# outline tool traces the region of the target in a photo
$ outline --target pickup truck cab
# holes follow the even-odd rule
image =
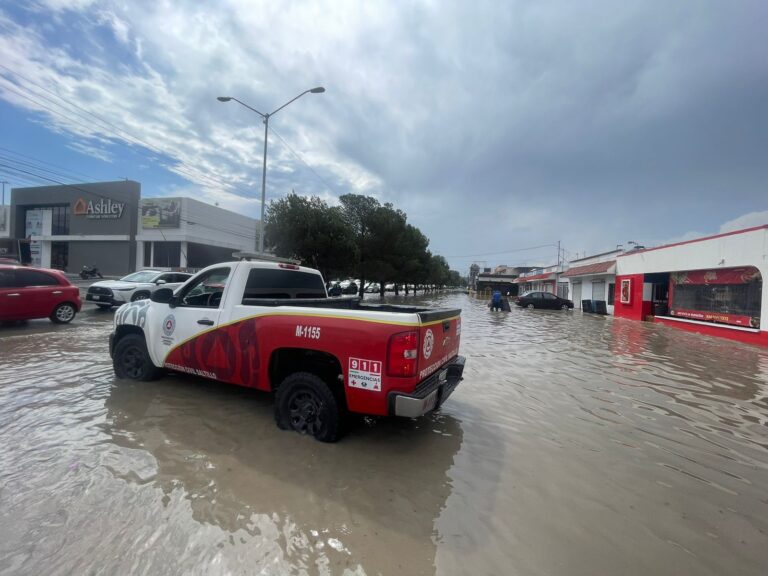
[[[322,441],[335,441],[342,435],[346,414],[417,417],[440,407],[462,379],[465,358],[458,356],[461,330],[460,309],[414,307],[364,303],[357,298],[328,298],[321,274],[317,270],[286,263],[241,261],[217,264],[204,269],[174,291],[160,288],[150,298],[121,306],[116,313],[109,347],[117,377],[151,381],[166,369],[275,393],[275,418],[279,427],[309,434]]]

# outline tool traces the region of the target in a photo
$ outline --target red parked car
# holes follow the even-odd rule
[[[69,323],[80,310],[82,305],[78,288],[72,285],[61,271],[50,269],[42,269],[8,265],[0,265],[0,321],[14,321],[48,317],[55,323]]]

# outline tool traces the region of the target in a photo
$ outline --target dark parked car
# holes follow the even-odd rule
[[[63,273],[57,270],[22,267],[9,265],[0,265],[0,321],[13,321],[47,317],[55,323],[69,323],[81,308],[81,301],[78,288],[72,285]]]
[[[530,308],[553,309],[573,309],[574,305],[572,301],[567,299],[561,298],[549,292],[534,291],[530,291],[524,293],[515,299],[515,302],[518,306]]]

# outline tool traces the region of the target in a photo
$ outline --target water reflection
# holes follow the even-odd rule
[[[256,543],[269,560],[257,566],[268,567],[272,561],[288,572],[314,566],[327,566],[333,574],[349,568],[370,574],[385,573],[430,574],[434,572],[433,526],[450,492],[448,471],[463,441],[460,421],[443,413],[424,420],[381,420],[363,423],[339,445],[328,445],[276,429],[272,420],[272,397],[245,390],[225,388],[200,380],[168,378],[150,385],[116,381],[106,401],[107,411],[105,429],[114,444],[130,451],[144,450],[152,457],[138,473],[135,461],[118,458],[107,465],[115,477],[136,485],[149,482],[161,488],[165,508],[181,498],[188,500],[193,520],[201,524],[212,524],[245,543]]]

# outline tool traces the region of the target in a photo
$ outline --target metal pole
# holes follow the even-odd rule
[[[264,220],[265,216],[265,192],[266,172],[267,152],[268,130],[269,114],[264,116],[265,131],[264,140],[263,169],[262,172],[262,184],[261,207],[261,214],[258,253],[264,253],[264,238],[265,224]]]
[[[0,205],[4,206],[5,204],[4,196],[5,192],[5,185],[9,182],[5,181],[2,181],[2,202],[0,202]]]

